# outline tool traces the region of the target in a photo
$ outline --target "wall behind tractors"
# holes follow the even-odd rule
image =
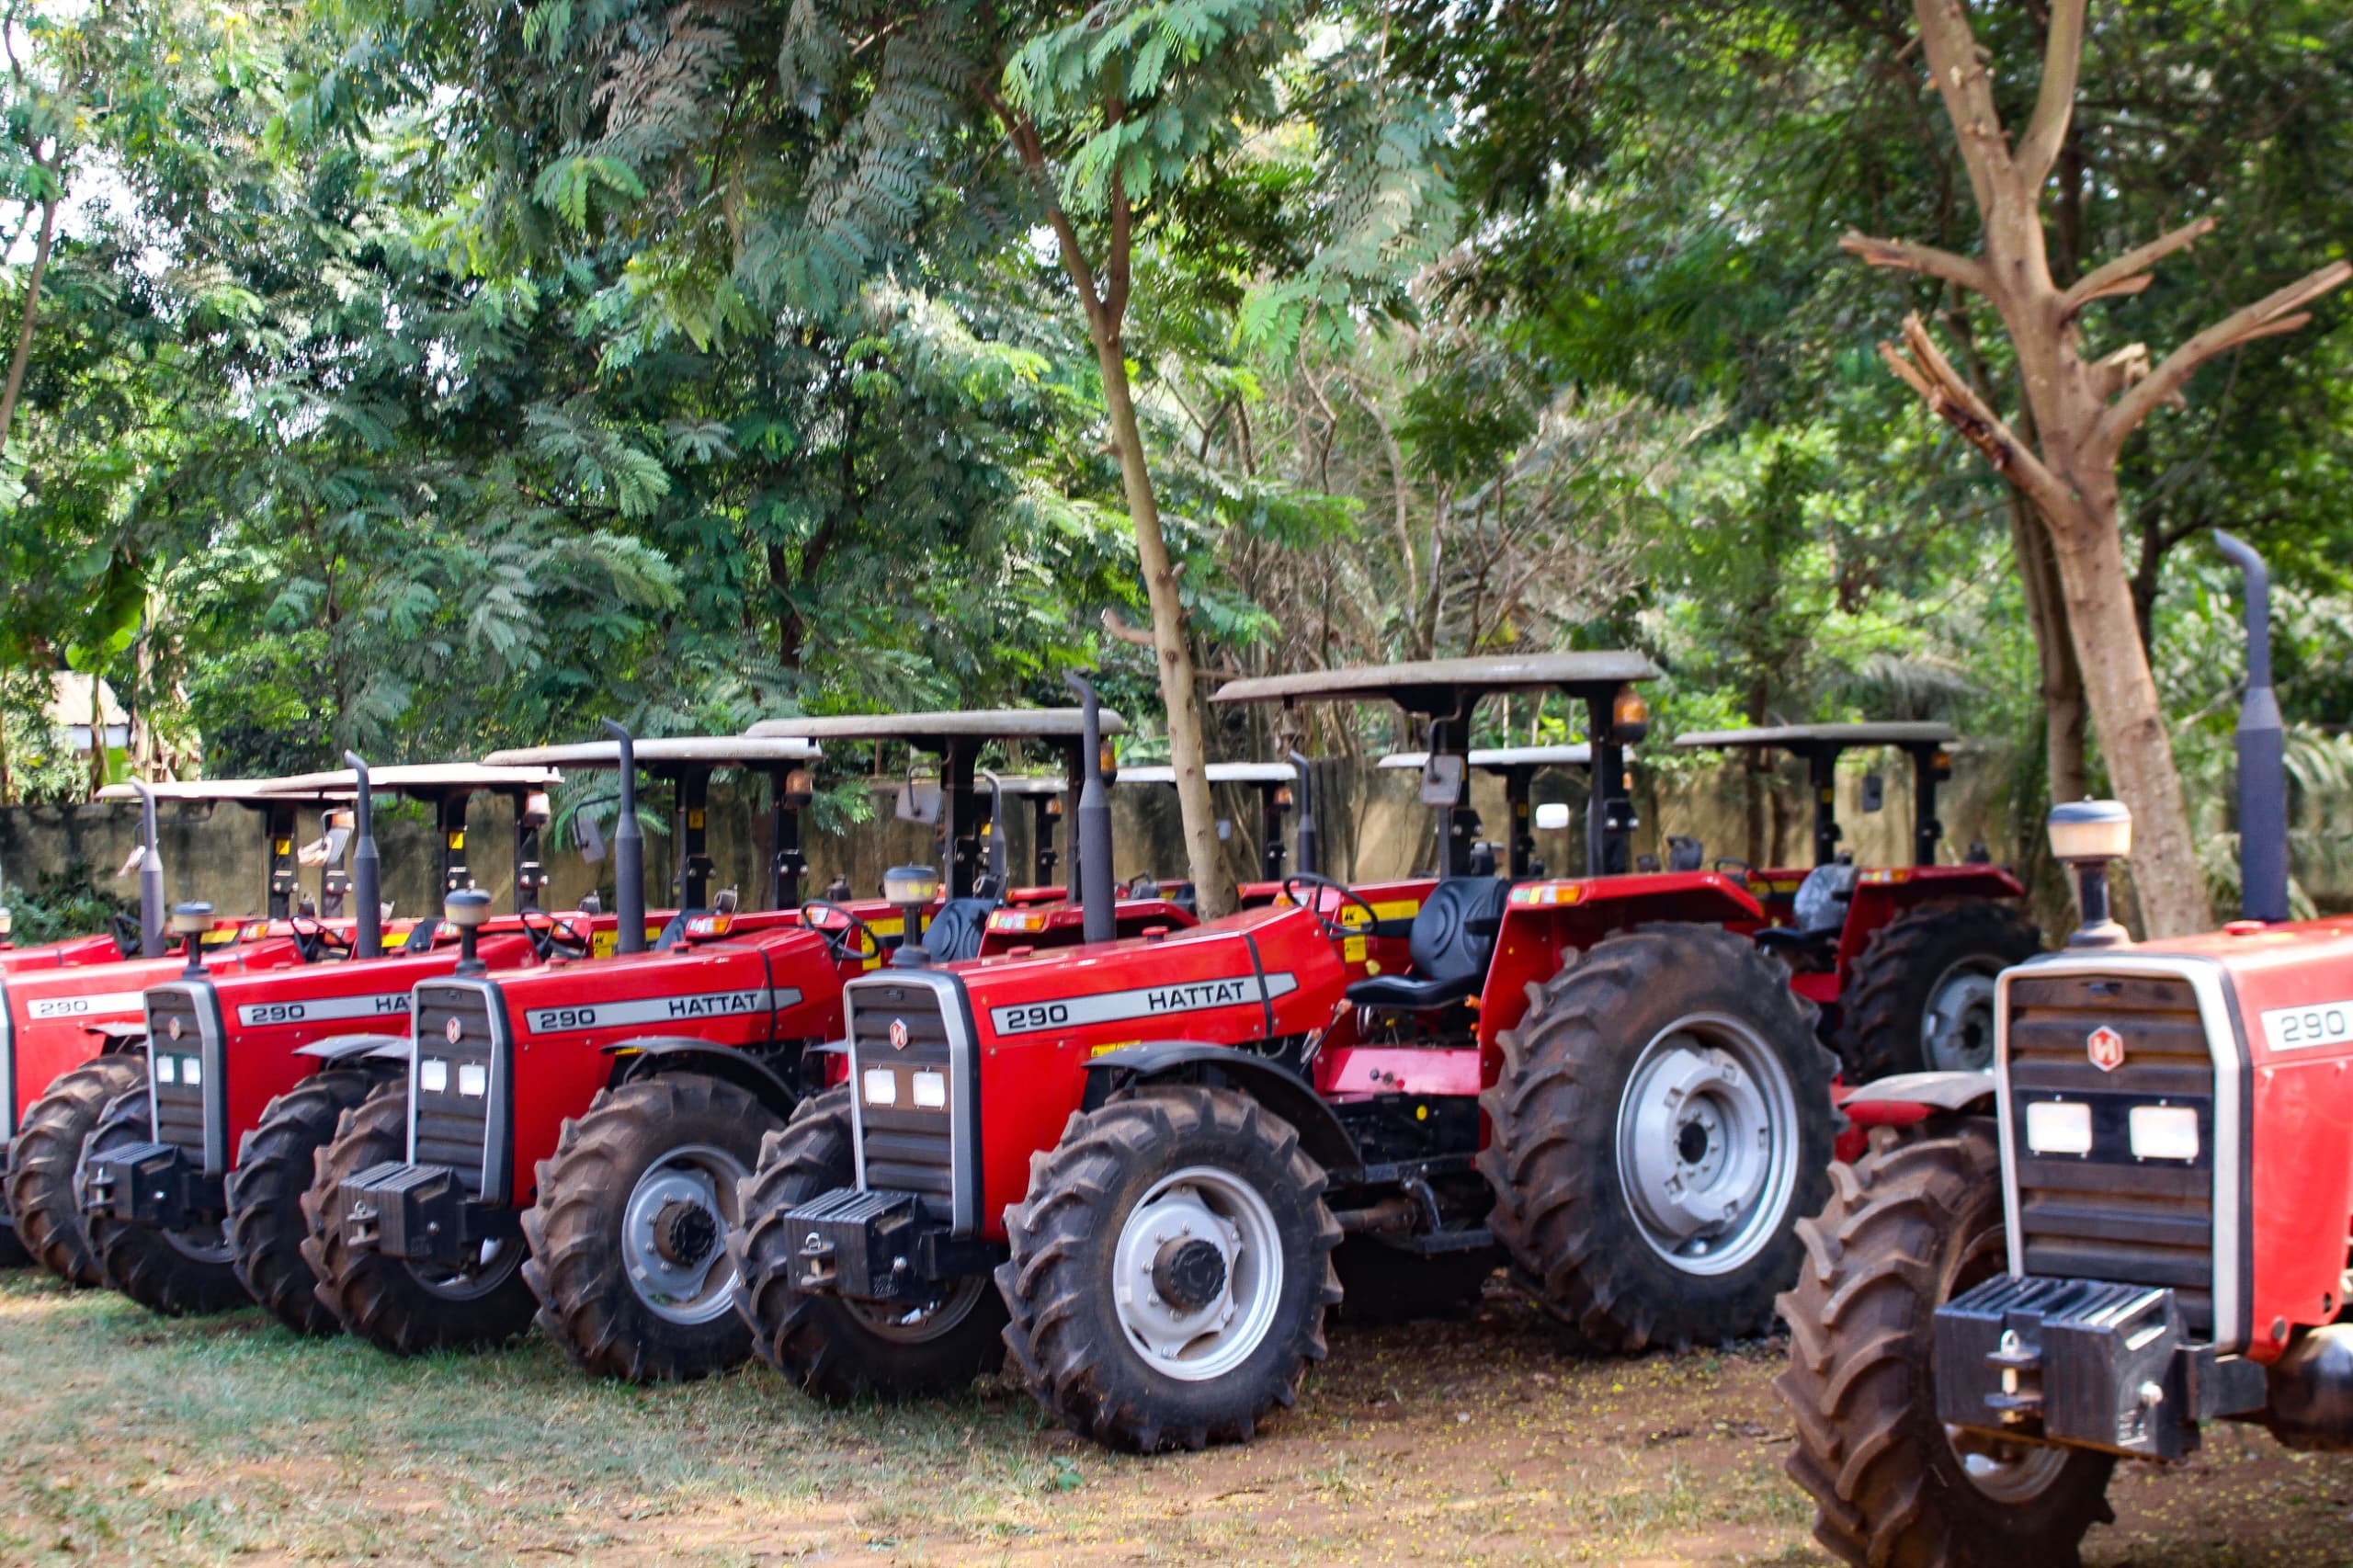
[[[1417,774],[1343,762],[1317,764],[1318,811],[1327,873],[1362,881],[1394,877],[1434,864],[1432,816],[1417,801]],[[114,880],[138,839],[135,804],[0,808],[0,885],[14,889],[83,864],[96,887],[127,902],[136,898],[135,879]],[[159,816],[169,896],[211,902],[222,914],[260,913],[267,905],[267,854],[261,816],[241,806],[164,804]],[[1663,787],[1638,774],[1639,849],[1654,851],[1670,832],[1699,837],[1709,855],[1747,858],[1744,778],[1730,766]],[[839,871],[859,895],[874,895],[888,866],[937,859],[930,829],[892,820],[886,797],[876,818],[837,834],[810,833],[805,846],[813,894]],[[1139,784],[1113,789],[1115,870],[1123,879],[1146,871],[1169,880],[1185,874],[1174,788]],[[2003,860],[2016,855],[2018,833],[2006,806],[2005,772],[1995,758],[1963,753],[1941,798],[1948,860],[1981,839]],[[764,901],[770,823],[755,792],[740,794],[722,780],[713,787],[708,829],[720,885],[741,888],[747,908]],[[385,890],[399,915],[418,915],[437,906],[436,832],[420,808],[389,806],[376,813]],[[1839,817],[1859,861],[1893,865],[1908,861],[1912,813],[1908,771],[1893,760],[1884,767],[1886,805],[1879,813],[1863,812],[1860,768],[1841,775]],[[477,797],[469,820],[467,865],[503,909],[512,895],[512,815],[505,801]],[[1255,790],[1226,785],[1217,789],[1228,874],[1238,881],[1256,876],[1260,816]],[[1810,825],[1802,780],[1788,771],[1777,777],[1779,854],[1768,838],[1763,859],[1791,866],[1810,860]],[[551,907],[568,907],[592,887],[612,901],[611,859],[591,867],[571,849],[548,854]],[[1499,780],[1474,777],[1472,801],[1488,837],[1502,840],[1507,828]],[[1582,832],[1540,835],[1539,855],[1555,875],[1581,869]],[[673,851],[666,835],[647,836],[648,898],[668,903]],[[1009,847],[1017,881],[1026,881],[1031,855],[1031,811],[1019,801],[1010,805]],[[1537,779],[1535,800],[1584,805],[1584,777],[1563,771]],[[300,812],[300,839],[317,836],[317,812]],[[316,893],[319,872],[306,869],[303,884]]]

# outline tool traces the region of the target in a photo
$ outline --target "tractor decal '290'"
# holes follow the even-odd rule
[[[1063,997],[992,1008],[992,1028],[1000,1035],[1020,1034],[1063,1027],[1075,1027],[1188,1013],[1222,1006],[1260,1006],[1298,989],[1297,975],[1285,972],[1264,975],[1249,974]]]

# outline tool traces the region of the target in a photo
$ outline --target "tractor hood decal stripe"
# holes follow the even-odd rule
[[[37,998],[27,1004],[28,1021],[47,1021],[60,1018],[109,1017],[119,1015],[135,1015],[144,1017],[144,991],[98,994],[54,998]]]
[[[1228,1006],[1261,1006],[1299,988],[1295,974],[1286,971],[1263,976],[1249,974],[1208,979],[992,1007],[991,1025],[995,1035],[1006,1036],[1117,1022]]]
[[[683,1023],[714,1017],[768,1013],[798,1006],[803,997],[798,989],[761,987],[695,994],[672,997],[530,1009],[525,1012],[526,1029],[532,1034],[574,1032],[634,1025]]]
[[[406,1017],[410,1012],[411,995],[404,992],[246,1005],[238,1007],[238,1022],[244,1028],[283,1026],[358,1018]]]

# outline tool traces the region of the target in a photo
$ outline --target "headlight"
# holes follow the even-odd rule
[[[913,1075],[912,1094],[913,1103],[920,1108],[944,1108],[947,1104],[947,1082],[943,1073],[923,1069]]]
[[[2193,1161],[2200,1155],[2200,1144],[2197,1113],[2193,1107],[2134,1106],[2128,1116],[2131,1150],[2136,1158]]]
[[[897,1097],[897,1077],[890,1068],[877,1067],[865,1070],[862,1080],[866,1103],[877,1106],[895,1105]]]
[[[420,1087],[424,1093],[443,1093],[447,1091],[449,1077],[449,1064],[445,1059],[427,1058],[421,1061],[419,1071]]]
[[[2090,1106],[2080,1102],[2049,1101],[2029,1103],[2026,1111],[2026,1137],[2029,1149],[2036,1154],[2089,1154],[2093,1145]]]
[[[199,1086],[203,1080],[200,1058],[194,1056],[185,1056],[178,1059],[180,1063],[180,1082],[186,1086]]]
[[[155,1074],[158,1084],[172,1084],[176,1082],[176,1058],[166,1053],[156,1057]]]
[[[459,1064],[459,1090],[461,1096],[476,1097],[485,1096],[487,1089],[487,1069],[486,1064],[470,1062]]]

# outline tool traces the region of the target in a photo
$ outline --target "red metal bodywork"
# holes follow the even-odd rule
[[[123,961],[120,946],[112,935],[103,934],[67,938],[61,941],[23,948],[0,947],[0,976]]]

